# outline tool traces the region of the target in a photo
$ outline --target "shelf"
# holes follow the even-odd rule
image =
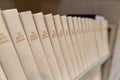
[[[94,64],[89,67],[78,76],[73,80],[86,80],[86,78],[88,78],[90,74],[91,74],[97,69],[109,58],[110,54],[106,54],[108,55],[101,57],[101,59]]]

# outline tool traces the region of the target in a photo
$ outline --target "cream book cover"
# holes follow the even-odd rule
[[[104,49],[103,47],[104,51],[103,55],[110,53],[109,52],[108,39],[107,35],[108,37],[108,30],[107,32],[108,28],[108,24],[107,20],[101,20],[101,30],[102,38],[104,45],[103,43],[104,47],[103,45]]]
[[[93,21],[93,19],[88,19],[89,29],[90,34],[91,38],[90,36],[91,40],[88,42],[90,42],[93,48],[92,52],[93,51],[92,57],[93,55],[94,61],[95,63],[98,59],[98,53],[99,53],[97,48],[97,44],[95,38],[94,34],[95,36],[94,32]]]
[[[4,66],[4,71],[8,80],[27,80],[21,65],[18,57],[16,53],[15,48],[14,48],[12,43],[8,32],[5,24],[3,20],[3,18],[1,14],[1,10],[0,12],[0,62],[2,66],[3,68]]]
[[[98,25],[98,31],[99,29],[98,34],[100,39],[100,43],[99,43],[101,50],[101,57],[104,56],[104,45],[101,44],[104,43],[102,37],[103,37],[102,34],[102,29],[101,20],[98,19],[97,22],[99,22]]]
[[[94,20],[90,20],[90,21],[89,25],[90,23],[91,35],[93,40],[94,46],[95,51],[94,56],[96,56],[95,59],[96,57],[95,61],[97,61],[99,58],[99,53],[98,46],[96,38],[95,27],[96,27],[94,23],[96,21]]]
[[[41,40],[41,42],[45,52],[49,66],[51,70],[54,80],[62,80],[62,79],[59,69],[58,64],[56,60],[55,53],[54,53],[52,45],[47,31],[45,22],[44,17],[45,16],[41,13],[37,13],[32,16],[34,16],[34,20],[39,34],[39,36]]]
[[[89,60],[90,65],[94,63],[96,58],[95,54],[96,54],[94,51],[94,42],[92,42],[92,38],[91,33],[89,27],[90,27],[89,20],[88,18],[85,18],[86,30],[86,39],[87,37],[86,41],[87,39],[88,48],[89,52],[88,50],[89,53],[88,54],[90,59]]]
[[[20,60],[25,73],[28,80],[41,80],[38,70],[33,57],[29,44],[24,31],[23,28],[23,27],[19,18],[19,15],[17,10],[15,9],[9,9],[11,10],[6,10],[2,11],[6,24],[10,34],[15,47]]]
[[[80,32],[78,22],[77,20],[79,19],[76,17],[71,18],[73,19],[73,23],[74,27],[73,27],[75,31],[75,35],[77,43],[78,43],[78,47],[80,59],[80,71],[82,72],[84,68],[83,69],[84,66],[83,59],[84,61],[82,48],[81,41],[79,34]]]
[[[87,63],[86,59],[84,46],[85,46],[83,42],[83,37],[82,24],[81,18],[79,18],[81,17],[77,18],[78,26],[78,34],[79,42],[79,46],[81,51],[81,55],[83,60],[83,72],[86,67],[88,65],[85,63]]]
[[[33,17],[31,11],[27,11],[25,12],[21,12],[20,15],[21,20],[25,31],[26,32],[27,38],[28,40],[33,53],[34,58],[38,68],[38,70],[40,74],[42,80],[53,80],[53,78],[49,67],[48,64],[45,53],[43,49],[42,45],[37,32],[35,22],[34,24]]]
[[[77,62],[74,50],[72,41],[71,40],[69,31],[68,27],[67,18],[66,16],[62,16],[61,19],[63,26],[62,26],[65,34],[65,38],[67,43],[68,48],[70,52],[69,54],[72,62],[72,64],[74,68],[75,73],[75,77],[78,75],[79,71]]]
[[[98,41],[99,37],[97,37],[98,35],[98,27],[95,25],[97,24],[95,19],[93,22],[93,27],[95,39],[97,45],[98,55],[98,60],[100,56],[100,51],[99,40]]]
[[[96,38],[98,46],[99,53],[99,57],[101,57],[103,54],[103,47],[102,42],[101,29],[101,21],[99,20],[95,20],[95,27],[96,25],[95,30]]]
[[[48,31],[52,45],[52,46],[54,50],[58,65],[62,76],[64,80],[69,80],[68,72],[65,64],[63,56],[61,47],[60,46],[56,31],[54,23],[52,14],[47,14],[49,15],[45,15],[45,19]]]
[[[49,14],[45,15],[45,20],[47,28],[50,38],[53,49],[55,54],[56,58],[59,68],[61,75],[63,79],[64,80],[70,80],[70,78],[68,74],[68,70],[67,70],[65,62],[64,63],[63,53],[62,49],[61,49],[57,35],[57,34],[54,23],[52,14]]]
[[[3,70],[3,68],[0,63],[0,80],[7,80],[7,78]]]
[[[67,44],[65,38],[64,32],[62,27],[61,18],[59,15],[54,15],[53,19],[54,18],[55,27],[57,32],[57,34],[61,48],[63,52],[63,55],[66,66],[69,73],[70,78],[73,80],[74,78],[75,73],[72,65],[71,59],[69,54],[69,50],[67,46]]]
[[[92,57],[93,51],[92,53],[93,49],[92,51],[90,50],[94,48],[92,46],[91,48],[91,43],[89,41],[91,36],[90,35],[88,27],[89,27],[88,20],[88,18],[84,18],[84,27],[83,31],[84,29],[84,34],[86,46],[88,59],[88,66],[90,66],[93,62],[94,59]]]
[[[81,61],[79,49],[76,37],[75,38],[75,34],[76,36],[73,23],[73,19],[72,21],[73,18],[69,16],[68,18],[67,16],[68,26],[69,31],[71,39],[71,40],[73,44],[73,46],[75,53],[73,54],[75,54],[78,66],[78,76],[80,73],[81,65]]]
[[[85,29],[86,31],[85,19],[83,18],[81,18],[80,23],[81,21],[81,26],[78,27],[80,27],[80,31],[81,33],[80,34],[83,48],[84,52],[85,66],[86,69],[89,65],[89,59],[88,52],[89,54],[88,49],[88,47],[86,34]]]

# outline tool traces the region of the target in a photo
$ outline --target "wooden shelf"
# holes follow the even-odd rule
[[[103,64],[110,56],[110,54],[106,54],[108,55],[101,57],[99,61],[98,61],[94,64],[93,64],[84,71],[78,76],[73,80],[86,80],[90,75],[91,74]]]

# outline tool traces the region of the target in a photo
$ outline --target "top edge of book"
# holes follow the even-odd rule
[[[34,13],[33,16],[43,15],[43,13],[41,12],[37,13]]]
[[[46,14],[45,17],[53,16],[52,13],[48,13],[50,14]]]
[[[2,12],[13,12],[11,11],[15,12],[14,11],[18,12],[19,11],[15,8],[13,9],[2,10]]]
[[[65,18],[68,17],[64,15],[62,16],[61,17],[61,18]]]
[[[58,14],[54,15],[52,16],[54,17],[60,17],[60,15]]]
[[[26,15],[30,13],[31,14],[33,13],[30,11],[24,11],[19,13],[20,14],[26,14]]]

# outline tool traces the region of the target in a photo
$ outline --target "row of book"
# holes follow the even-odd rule
[[[2,67],[0,70],[0,80],[73,80],[87,68],[91,65],[95,63],[103,56],[108,54],[109,52],[107,36],[107,30],[108,24],[107,20],[95,20],[87,18],[61,16],[59,15],[54,15],[50,14],[44,15],[41,12],[39,13],[32,14],[31,11],[22,12],[18,13],[17,9],[8,9],[10,10],[6,10],[0,11],[0,63]],[[4,76],[1,74],[5,74]]]

